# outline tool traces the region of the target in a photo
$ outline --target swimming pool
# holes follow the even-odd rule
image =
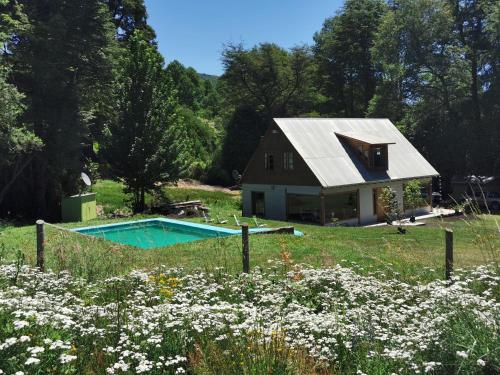
[[[207,239],[224,237],[241,234],[241,230],[231,229],[203,224],[164,218],[154,218],[120,223],[78,228],[71,229],[72,231],[87,235],[94,236],[122,244],[148,249],[163,247],[176,244]],[[265,228],[251,228],[250,233],[268,230]],[[302,235],[302,233],[296,231],[295,235]]]

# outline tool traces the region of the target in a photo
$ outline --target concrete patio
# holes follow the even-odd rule
[[[425,222],[421,222],[426,219],[438,217],[447,217],[455,215],[455,210],[438,207],[437,208],[433,208],[432,212],[423,215],[415,216],[416,221],[412,223],[408,218],[402,219],[400,223],[393,221],[391,225],[415,226],[425,225]],[[381,223],[378,223],[365,226],[363,227],[376,227],[388,225],[385,221]]]

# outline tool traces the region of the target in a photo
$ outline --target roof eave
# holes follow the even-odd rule
[[[324,185],[322,185],[322,189],[333,189],[362,185],[367,185],[385,183],[417,179],[430,178],[439,176],[438,172],[437,174],[428,175],[420,176],[416,176],[400,178],[389,179],[377,180],[367,181],[356,183],[351,184],[335,185],[330,186]]]

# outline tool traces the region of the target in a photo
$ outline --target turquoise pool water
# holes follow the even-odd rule
[[[146,249],[169,246],[175,244],[207,239],[217,237],[223,237],[236,234],[240,232],[218,227],[165,219],[155,219],[153,220],[148,220],[132,222],[75,229],[74,231],[84,234],[102,238],[119,243]]]
[[[226,228],[184,221],[162,218],[155,218],[121,223],[71,229],[72,231],[105,239],[111,241],[140,248],[147,249],[157,248],[182,243],[220,237],[225,237],[233,235],[241,235],[241,230],[230,229]],[[260,232],[268,230],[267,228],[251,228],[250,233]],[[295,235],[302,236],[301,232],[295,230]]]

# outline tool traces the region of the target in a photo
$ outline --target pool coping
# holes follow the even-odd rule
[[[146,219],[127,221],[116,223],[104,224],[92,226],[81,227],[75,228],[71,228],[70,231],[86,235],[89,235],[82,231],[94,229],[108,228],[139,223],[143,223],[159,221],[174,224],[178,224],[194,228],[207,230],[211,231],[224,233],[228,235],[241,235],[241,229],[233,229],[217,226],[192,222],[188,221],[171,219],[159,217],[157,218]],[[274,228],[249,228],[249,233],[256,233],[269,231]],[[294,236],[303,236],[302,232],[294,230]]]

